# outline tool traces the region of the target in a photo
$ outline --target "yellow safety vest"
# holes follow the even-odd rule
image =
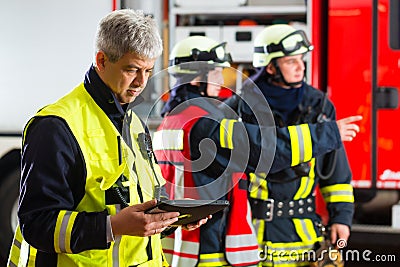
[[[105,205],[105,190],[113,186],[122,173],[129,178],[128,184],[130,195],[130,205],[141,203],[137,190],[138,182],[142,190],[144,202],[152,199],[155,183],[154,174],[149,163],[149,159],[144,157],[141,152],[137,140],[138,134],[145,132],[142,124],[138,117],[131,111],[126,112],[130,119],[130,132],[132,140],[132,149],[124,142],[118,131],[106,115],[95,102],[81,84],[71,92],[53,104],[45,107],[37,113],[35,117],[44,116],[58,116],[66,121],[76,139],[83,155],[87,174],[86,179],[85,194],[76,209],[72,211],[62,210],[59,213],[54,234],[54,248],[58,255],[58,266],[105,266],[109,267],[122,266],[162,266],[163,262],[160,235],[154,235],[150,237],[124,236],[117,236],[108,249],[100,250],[89,250],[73,255],[70,246],[71,237],[74,221],[79,212],[99,212],[107,209],[110,215],[116,214],[119,210],[119,205]],[[29,245],[23,238],[18,225],[10,254],[8,266],[34,266],[35,262],[36,249]],[[146,246],[151,238],[151,243],[153,259],[149,261],[146,251]],[[155,172],[162,186],[165,182],[161,175],[159,167],[155,165]],[[25,126],[24,137],[31,122],[34,118]],[[121,151],[117,150],[120,144]],[[137,171],[129,171],[133,169]]]

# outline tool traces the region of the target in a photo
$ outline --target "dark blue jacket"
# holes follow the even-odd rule
[[[195,87],[187,84],[173,89],[173,97],[163,109],[163,113],[166,117],[171,111],[175,114],[186,108],[190,105],[195,104],[208,111],[209,115],[198,119],[191,130],[190,137],[190,158],[194,163],[201,157],[212,159],[211,163],[204,167],[200,168],[193,167],[199,171],[191,172],[197,186],[206,185],[223,176],[227,173],[238,172],[248,173],[257,171],[264,172],[277,172],[290,166],[291,160],[291,146],[289,133],[287,128],[276,128],[272,117],[267,115],[262,128],[258,124],[237,122],[233,130],[234,146],[241,149],[233,150],[220,147],[221,139],[219,129],[222,119],[238,117],[236,113],[223,103],[211,104],[217,100],[202,96]],[[226,216],[220,211],[206,224],[201,227],[201,237],[200,254],[209,253],[224,252],[224,239],[226,223]],[[313,150],[316,155],[332,150],[332,144],[336,149],[342,146],[336,125],[334,121],[321,124],[309,125],[313,143]],[[217,196],[224,188],[214,188],[215,192],[210,192],[210,196]],[[200,145],[206,140],[215,145]],[[165,161],[159,164],[173,164]],[[332,140],[328,143],[320,140]]]

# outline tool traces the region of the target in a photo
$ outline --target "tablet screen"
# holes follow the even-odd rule
[[[209,215],[220,211],[229,206],[229,201],[225,200],[200,200],[184,199],[179,200],[165,200],[161,201],[154,207],[146,211],[146,213],[158,213],[162,212],[175,211],[180,212],[179,220],[173,224],[174,226],[195,223],[199,220],[205,218]]]

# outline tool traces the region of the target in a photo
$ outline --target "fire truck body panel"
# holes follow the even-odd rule
[[[400,118],[400,110],[396,108],[378,108],[381,97],[392,97],[397,98],[397,90],[400,86],[400,50],[390,46],[390,38],[396,38],[389,35],[390,19],[395,20],[389,16],[391,8],[398,8],[398,5],[389,5],[391,0],[383,0],[377,1],[377,23],[375,27],[373,17],[374,13],[373,1],[359,0],[332,0],[328,1],[313,1],[312,30],[313,42],[323,47],[313,51],[312,72],[313,84],[323,90],[327,90],[330,98],[336,106],[338,119],[354,114],[363,115],[360,134],[351,142],[345,144],[353,175],[353,184],[355,188],[378,189],[400,189],[400,166],[398,156],[400,152],[399,134],[396,125],[396,118]],[[392,94],[378,93],[388,87],[393,88]],[[398,10],[391,15],[399,21]],[[319,18],[325,13],[328,19]],[[316,21],[322,22],[322,26],[316,25]],[[396,104],[398,99],[391,99]]]

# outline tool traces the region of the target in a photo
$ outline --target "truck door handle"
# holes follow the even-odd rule
[[[377,91],[375,95],[375,102],[376,108],[381,109],[397,109],[398,107],[398,89],[394,87],[378,87]]]

